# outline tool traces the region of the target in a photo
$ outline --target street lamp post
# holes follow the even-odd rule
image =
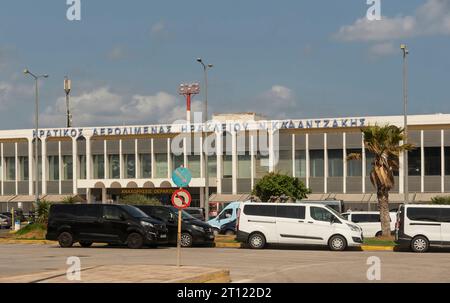
[[[69,96],[71,89],[71,80],[66,76],[64,80],[64,89],[66,96],[66,116],[67,121],[66,124],[67,128],[73,127],[72,126],[72,117],[70,113],[70,105]]]
[[[404,144],[408,144],[408,122],[407,113],[408,97],[407,66],[408,68],[407,61],[407,55],[410,54],[406,44],[401,44],[400,48],[401,48],[403,56],[403,95],[404,117]],[[409,203],[409,183],[408,176],[409,172],[408,161],[408,151],[404,151],[404,187],[405,203]]]
[[[213,65],[211,64],[205,64],[201,58],[197,58],[197,62],[198,62],[202,65],[204,73],[205,93],[204,111],[205,133],[208,119],[208,69],[213,67]],[[209,170],[208,163],[208,151],[205,150],[205,186],[204,198],[205,216],[207,221],[209,218],[209,175],[208,168]],[[203,142],[205,142],[204,139]]]
[[[39,182],[38,161],[38,148],[39,132],[38,134],[39,128],[39,79],[42,78],[48,78],[48,74],[40,75],[36,75],[31,72],[27,69],[25,69],[24,72],[25,75],[29,75],[34,78],[35,82],[35,134],[34,138],[35,156],[35,203],[37,204],[39,201]]]

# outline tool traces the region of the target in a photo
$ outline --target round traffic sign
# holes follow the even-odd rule
[[[179,209],[189,208],[187,207],[189,207],[192,200],[192,198],[190,194],[187,190],[183,189],[177,189],[172,195],[172,199],[171,199],[173,206]]]
[[[172,179],[174,183],[175,183],[177,187],[187,187],[189,184],[192,178],[192,175],[189,169],[184,167],[179,167],[173,171],[172,175]]]

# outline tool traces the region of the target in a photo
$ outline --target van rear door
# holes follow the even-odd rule
[[[431,207],[406,207],[406,217],[410,220],[405,227],[405,233],[413,237],[416,235],[423,235],[427,237],[430,242],[430,244],[439,245],[441,244],[441,225],[440,218],[441,208]]]
[[[306,233],[305,228],[305,206],[298,206],[278,205],[276,209],[277,218],[276,219],[276,224],[278,239],[278,243],[296,244],[300,244],[304,243]]]
[[[450,245],[450,208],[445,207],[441,209],[441,234],[442,244],[445,245]]]

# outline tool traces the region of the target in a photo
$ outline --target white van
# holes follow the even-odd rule
[[[343,217],[352,222],[357,224],[362,228],[363,234],[365,238],[377,237],[382,235],[382,231],[380,217],[380,211],[352,211],[348,212],[342,214]],[[390,227],[391,231],[395,231],[396,216],[396,212],[389,212],[390,220]]]
[[[359,246],[363,241],[363,237],[361,228],[355,224],[348,221],[341,216],[338,212],[327,206],[318,204],[302,203],[263,203],[245,202],[240,205],[238,217],[237,234],[237,240],[246,243],[252,248],[259,249],[264,248],[266,244],[293,244],[326,245],[332,250],[337,251],[341,251],[350,246]]]
[[[409,247],[412,251],[421,253],[427,251],[430,246],[442,247],[446,246],[450,246],[450,205],[436,205],[406,204],[399,207],[397,218],[395,237],[396,242],[402,247]]]

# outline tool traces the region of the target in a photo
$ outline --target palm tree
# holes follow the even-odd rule
[[[401,152],[413,149],[413,145],[409,144],[404,144],[400,145],[400,142],[404,140],[404,129],[398,127],[393,125],[385,125],[383,126],[375,125],[362,128],[361,130],[364,135],[364,144],[367,151],[373,155],[372,168],[370,174],[370,178],[372,185],[376,188],[377,192],[378,205],[380,212],[380,216],[382,231],[382,235],[388,237],[391,235],[390,227],[389,206],[389,192],[394,186],[394,171],[399,169],[398,160]],[[357,160],[361,159],[361,154],[355,153],[350,153],[347,158],[349,160]]]

